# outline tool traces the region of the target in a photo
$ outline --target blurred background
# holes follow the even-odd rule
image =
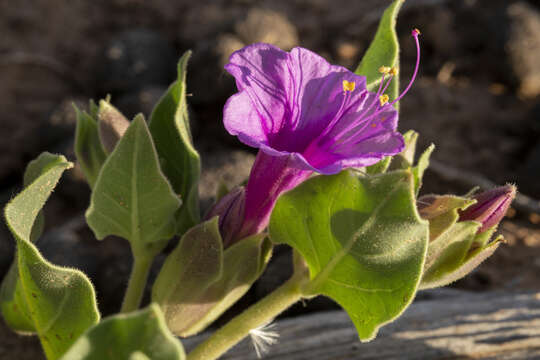
[[[311,49],[330,61],[354,70],[374,34],[378,20],[390,0],[277,0],[191,1],[95,0],[6,0],[0,1],[0,201],[1,207],[20,190],[25,164],[43,151],[62,153],[73,161],[73,136],[76,125],[72,102],[85,109],[89,100],[112,95],[112,103],[130,117],[141,111],[146,116],[175,77],[177,59],[187,48],[194,51],[188,70],[188,91],[194,140],[202,156],[203,172],[200,189],[203,206],[210,206],[219,180],[233,187],[247,177],[255,153],[227,134],[221,122],[223,104],[236,91],[232,79],[222,68],[231,52],[253,42],[268,42],[287,50],[297,45]],[[401,83],[406,85],[414,67],[415,51],[410,29],[420,28],[422,56],[419,76],[410,93],[401,101],[400,130],[414,129],[420,133],[419,151],[431,143],[436,143],[433,166],[426,172],[423,193],[465,193],[476,185],[515,183],[523,196],[499,228],[508,241],[489,260],[455,287],[472,291],[501,290],[540,290],[540,218],[539,211],[540,188],[540,5],[537,1],[475,0],[454,1],[434,0],[407,0],[399,16],[397,28],[401,45]],[[83,215],[89,201],[89,190],[78,168],[66,174],[46,207],[47,230],[38,245],[46,257],[57,264],[75,266],[86,272],[96,285],[101,310],[105,315],[118,310],[131,262],[127,243],[117,238],[98,243],[84,224]],[[245,306],[285,280],[284,265],[289,260],[286,249],[278,248],[264,277],[242,302]],[[2,328],[1,358],[17,347],[19,359],[33,351],[34,340],[14,338]],[[5,274],[13,258],[14,242],[2,221],[0,228],[0,278]],[[299,312],[333,307],[321,298]],[[163,256],[156,261],[156,270]]]

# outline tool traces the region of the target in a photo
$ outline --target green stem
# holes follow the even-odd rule
[[[302,296],[300,286],[302,280],[299,276],[294,276],[273,292],[247,309],[214,333],[208,339],[201,343],[188,355],[187,360],[215,360],[240,341],[249,334],[250,330],[263,326],[272,321],[276,316],[301,299]]]
[[[121,308],[121,313],[125,313],[134,311],[138,309],[143,295],[149,272],[153,257],[147,257],[139,258],[134,256],[134,261],[128,285]]]

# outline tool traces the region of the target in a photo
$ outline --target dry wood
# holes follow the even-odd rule
[[[345,313],[341,311],[324,312],[306,316],[278,321],[276,330],[281,334],[279,344],[272,346],[265,359],[298,360],[400,359],[540,359],[540,293],[516,294],[500,293],[464,294],[456,295],[451,291],[447,297],[415,302],[394,324],[383,327],[374,341],[363,344],[359,342],[352,324]],[[257,359],[250,341],[245,340],[229,352],[223,359],[236,360]],[[196,338],[183,340],[184,345],[189,349],[208,335],[203,335]]]

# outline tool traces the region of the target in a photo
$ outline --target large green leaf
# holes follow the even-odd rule
[[[177,233],[183,233],[194,225],[200,222],[200,216],[198,192],[198,185],[200,174],[200,157],[193,145],[190,130],[186,98],[186,87],[185,83],[187,64],[192,51],[187,51],[180,59],[178,65],[178,78],[169,88],[154,109],[150,117],[149,128],[155,143],[158,154],[160,158],[163,171],[171,183],[173,188],[182,198],[183,204],[177,215],[178,220]]]
[[[323,294],[337,301],[348,313],[355,325],[361,340],[372,340],[380,326],[391,321],[404,311],[413,298],[420,280],[428,242],[428,223],[418,217],[413,193],[414,181],[410,171],[397,171],[372,177],[360,178],[350,171],[345,171],[337,175],[315,177],[282,196],[278,201],[271,217],[269,229],[271,239],[275,242],[289,244],[303,256],[309,267],[311,281],[302,288],[305,295]]]
[[[95,104],[91,103],[91,112],[93,115],[81,111],[74,105],[77,118],[77,125],[75,137],[75,143],[74,148],[77,159],[86,178],[90,186],[93,187],[97,178],[102,165],[105,161],[107,156],[103,148],[99,137],[96,119],[97,113],[95,106]]]
[[[172,332],[180,336],[189,336],[203,330],[220,315],[244,295],[253,283],[261,274],[270,257],[271,251],[271,245],[264,235],[259,234],[242,240],[223,251],[222,241],[218,226],[218,218],[216,217],[194,227],[186,232],[178,245],[165,262],[162,269],[155,282],[152,295],[153,300],[161,305],[168,325]]]
[[[144,118],[140,114],[133,121],[103,166],[92,193],[90,206],[86,213],[86,218],[97,239],[102,239],[109,235],[117,235],[130,241],[134,255],[138,257],[150,258],[154,256],[165,247],[168,240],[174,235],[175,221],[174,214],[181,203],[160,169],[156,152]]]
[[[180,341],[173,336],[167,328],[161,311],[158,305],[153,304],[142,310],[126,314],[120,314],[105,319],[82,335],[60,360],[119,360],[123,359],[182,360],[186,357]]]
[[[13,267],[2,285],[0,297],[2,313],[7,324],[17,331],[37,333],[48,359],[56,359],[66,351],[80,334],[99,320],[94,291],[90,282],[82,272],[53,265],[43,258],[36,247],[30,241],[36,219],[63,172],[73,166],[62,156],[56,156],[49,154],[43,154],[31,164],[25,175],[25,181],[30,181],[29,185],[6,206],[5,213],[7,224],[15,238],[17,244],[16,267]]]
[[[382,66],[399,67],[399,45],[397,35],[395,29],[396,19],[399,11],[405,0],[395,0],[385,11],[380,21],[376,34],[355,72],[357,74],[366,76],[368,90],[375,91],[379,84],[381,79],[381,74],[378,69]],[[399,90],[399,81],[398,76],[395,76],[388,88],[387,93],[392,100],[397,98]]]

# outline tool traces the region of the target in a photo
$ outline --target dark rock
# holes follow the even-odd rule
[[[246,44],[261,42],[272,44],[284,50],[288,50],[299,44],[298,34],[294,25],[281,13],[269,9],[253,8],[248,13],[246,19],[240,22],[235,25],[235,30],[240,39]]]
[[[150,30],[142,29],[129,30],[116,35],[104,49],[97,79],[99,88],[102,92],[115,94],[132,92],[153,85],[166,85],[174,80],[176,62],[179,56],[163,35]]]
[[[75,229],[63,228],[59,228],[48,232],[39,239],[37,246],[45,258],[56,265],[75,268],[82,271],[91,278],[95,278],[99,270],[99,255],[95,240],[91,241],[81,238]]]
[[[507,11],[510,22],[509,37],[506,48],[513,72],[518,79],[519,85],[519,91],[523,96],[532,98],[540,94],[540,70],[539,66],[540,52],[540,11],[525,2],[517,2],[509,6]]]

